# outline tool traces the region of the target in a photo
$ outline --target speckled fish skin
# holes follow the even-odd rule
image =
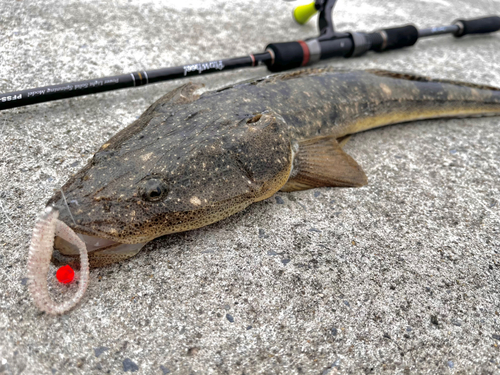
[[[76,224],[72,220],[59,192],[47,202],[60,210],[60,219],[77,232],[129,244],[146,242],[161,235],[193,229],[221,220],[243,209],[252,203],[269,197],[282,188],[292,172],[294,158],[301,141],[319,137],[340,137],[383,125],[428,118],[500,114],[500,90],[491,87],[442,81],[381,71],[340,71],[328,68],[317,68],[271,76],[261,79],[237,84],[198,96],[193,93],[198,87],[191,84],[180,87],[158,100],[136,121],[106,142],[87,165],[64,185],[63,190]]]

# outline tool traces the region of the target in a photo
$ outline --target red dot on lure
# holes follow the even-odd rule
[[[56,277],[59,282],[65,284],[71,283],[74,279],[75,273],[73,269],[68,265],[66,265],[59,268],[56,273]]]

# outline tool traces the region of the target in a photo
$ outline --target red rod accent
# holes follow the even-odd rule
[[[298,42],[301,46],[303,50],[304,56],[301,66],[303,66],[307,65],[310,59],[310,52],[307,44],[303,41],[298,41]]]

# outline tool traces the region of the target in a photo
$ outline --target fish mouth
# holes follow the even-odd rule
[[[137,253],[148,241],[144,242],[131,244],[119,242],[105,238],[87,235],[85,234],[77,233],[77,235],[85,244],[87,248],[87,252],[90,254],[98,255],[111,255],[119,257]],[[79,257],[79,251],[76,245],[65,240],[60,237],[56,236],[54,242],[54,249],[58,250],[61,255],[72,257]]]
[[[83,241],[87,250],[89,262],[91,268],[104,266],[135,256],[145,245],[155,237],[146,236],[141,233],[133,233],[129,230],[118,231],[117,228],[128,228],[126,223],[121,222],[114,219],[113,223],[106,221],[93,221],[86,218],[70,215],[68,210],[63,210],[56,208],[60,213],[60,220],[65,223],[72,230],[79,239]],[[54,239],[52,258],[53,263],[57,264],[67,264],[78,266],[78,260],[80,256],[80,252],[75,243],[70,243],[63,238],[56,235]]]

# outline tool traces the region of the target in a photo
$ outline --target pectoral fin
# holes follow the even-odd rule
[[[340,147],[343,148],[345,148],[344,147],[350,139],[351,139],[352,135],[347,135],[337,139],[337,141]]]
[[[320,187],[359,187],[367,184],[367,178],[361,167],[348,155],[343,151],[335,138],[329,137],[321,137],[300,142],[298,151],[295,156],[293,167],[289,180],[281,189],[281,191],[294,191],[310,189]]]

